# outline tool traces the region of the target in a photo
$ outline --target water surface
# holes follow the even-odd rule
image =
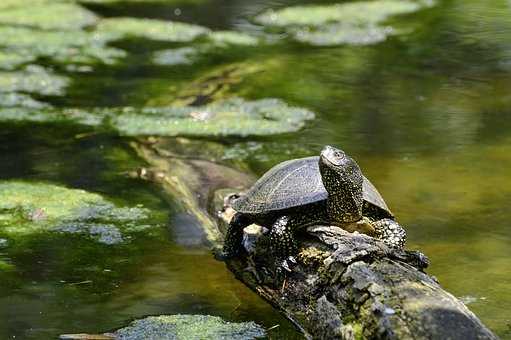
[[[411,31],[373,46],[312,47],[285,41],[273,46],[233,49],[229,53],[213,52],[194,65],[165,67],[149,64],[150,51],[167,46],[141,41],[119,43],[131,52],[129,59],[118,66],[98,67],[94,72],[74,77],[66,97],[50,99],[57,106],[105,106],[171,104],[179,88],[209,70],[236,63],[241,68],[257,64],[257,72],[249,72],[227,89],[227,94],[253,99],[275,97],[315,111],[318,117],[301,132],[268,138],[220,140],[225,145],[224,163],[240,160],[258,175],[285,159],[316,155],[325,143],[342,147],[359,162],[365,173],[378,188],[409,234],[408,247],[424,251],[432,260],[429,271],[448,291],[461,298],[501,338],[511,338],[511,210],[511,93],[511,2],[502,0],[439,0],[433,8],[390,21]],[[216,314],[233,321],[253,320],[266,326],[281,325],[269,334],[276,338],[299,336],[292,326],[239,282],[203,247],[187,248],[176,243],[172,223],[173,209],[155,188],[118,175],[140,164],[123,139],[106,133],[84,134],[81,128],[29,127],[3,124],[0,130],[0,178],[42,179],[102,193],[119,202],[144,205],[161,213],[162,229],[122,247],[108,247],[77,239],[67,241],[51,236],[34,239],[15,252],[0,251],[0,256],[14,262],[17,271],[0,274],[0,337],[45,338],[68,332],[100,332],[122,326],[132,319],[146,315],[170,313]],[[187,21],[217,29],[260,30],[247,19],[265,9],[284,7],[292,1],[208,1],[186,5],[144,4],[88,6],[104,16],[133,16]]]

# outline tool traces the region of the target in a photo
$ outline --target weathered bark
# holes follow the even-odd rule
[[[339,228],[328,226],[311,226],[299,236],[300,250],[294,270],[283,277],[275,269],[275,261],[262,228],[252,227],[246,229],[244,244],[249,253],[227,262],[228,267],[239,279],[280,310],[309,337],[325,339],[354,339],[358,338],[399,339],[497,339],[464,304],[440,287],[435,279],[422,271],[428,264],[427,258],[419,252],[390,249],[380,241],[362,234],[347,232]],[[232,213],[218,194],[218,189],[225,188],[239,189],[249,183],[251,178],[225,166],[202,160],[177,159],[172,153],[162,151],[161,146],[138,142],[133,145],[138,154],[148,162],[152,168],[150,179],[156,180],[173,199],[180,199],[185,209],[196,215],[203,224],[210,243],[218,248],[221,244],[221,233]],[[219,219],[215,212],[223,207],[224,212]],[[209,203],[216,202],[216,206]]]

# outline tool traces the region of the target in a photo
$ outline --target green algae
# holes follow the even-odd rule
[[[148,226],[144,223],[149,217],[149,211],[141,207],[119,207],[99,194],[93,193],[78,189],[72,189],[47,183],[37,183],[18,181],[2,181],[0,185],[0,196],[2,200],[0,204],[0,235],[9,238],[45,232],[54,232],[74,234],[84,234],[101,243],[108,244],[116,244],[124,241],[123,232],[136,232],[141,230],[140,225]]]
[[[259,43],[259,39],[251,35],[245,33],[233,31],[214,31],[209,34],[208,37],[216,46],[227,46],[231,45],[248,46],[257,46]]]
[[[26,55],[21,53],[17,53],[6,51],[0,51],[0,69],[7,70],[13,70],[20,66],[24,64],[35,60],[35,56],[31,55]]]
[[[299,26],[320,26],[327,23],[336,22],[355,25],[366,25],[369,23],[377,24],[394,15],[410,13],[417,11],[420,7],[420,3],[411,1],[391,0],[380,0],[376,1],[358,1],[341,4],[329,5],[303,6],[288,7],[277,11],[270,10],[256,17],[256,21],[265,25],[284,27],[296,25]]]
[[[24,92],[45,95],[52,95],[56,96],[64,94],[64,90],[68,83],[67,78],[55,74],[40,66],[34,65],[30,65],[25,68],[25,70],[16,72],[0,72],[0,92]]]
[[[52,0],[26,0],[22,1],[18,0],[2,0],[0,3],[0,10],[3,10],[25,6],[39,5],[42,4],[47,3]],[[58,1],[61,2],[63,1]]]
[[[232,31],[215,31],[207,33],[205,40],[193,47],[189,46],[179,48],[163,50],[155,52],[153,58],[153,63],[157,65],[173,66],[174,65],[187,65],[195,63],[199,58],[201,56],[205,56],[209,53],[217,52],[221,48],[227,48],[235,46],[257,46],[259,43],[259,39],[253,36],[244,33]]]
[[[46,103],[38,101],[34,99],[30,95],[19,93],[13,92],[11,93],[0,93],[0,107],[14,107],[19,108],[22,112],[26,111],[20,108],[38,109],[47,108],[51,106]],[[14,120],[12,119],[6,119],[7,115],[3,116],[3,109],[0,108],[0,120]]]
[[[101,127],[107,130],[117,131],[120,135],[131,136],[144,136],[148,135],[171,136],[237,136],[241,137],[279,134],[296,131],[302,128],[307,121],[314,118],[314,113],[306,109],[290,106],[278,99],[265,99],[254,101],[246,101],[240,98],[232,98],[203,106],[177,106],[132,108],[134,107],[83,109],[58,109],[54,108],[6,107],[0,109],[0,121],[34,122],[45,123],[70,123],[95,127]],[[37,102],[30,103],[24,106],[37,106]]]
[[[0,11],[0,24],[26,26],[41,29],[74,30],[95,24],[98,19],[93,13],[78,5],[70,3],[64,3],[52,1],[37,3],[31,2],[16,6],[8,7]]]
[[[211,339],[254,339],[264,337],[266,333],[263,328],[253,322],[235,323],[227,322],[219,317],[204,315],[165,315],[163,316],[150,317],[143,319],[134,321],[130,325],[115,332],[116,339],[125,340],[139,339],[156,340],[160,340]]]
[[[167,66],[192,64],[195,60],[199,53],[198,49],[191,47],[183,47],[181,48],[164,50],[156,52],[153,57],[153,63],[157,65],[163,65]]]
[[[99,62],[107,64],[111,64],[117,61],[118,59],[126,56],[126,52],[119,49],[105,46],[113,37],[86,31],[49,31],[37,30],[24,27],[20,27],[0,26],[0,45],[33,58],[39,58],[43,57],[50,58],[56,61],[66,63],[92,63]]]
[[[388,35],[396,33],[391,26],[381,26],[387,19],[393,16],[413,13],[426,6],[431,6],[432,2],[420,1],[415,2],[404,0],[381,0],[377,1],[359,1],[340,4],[299,6],[290,7],[275,11],[269,10],[255,17],[255,22],[271,27],[279,27],[284,29],[293,36],[296,40],[314,45],[365,44],[371,44],[385,40]]]
[[[17,106],[0,108],[0,121],[9,122],[17,122],[54,123],[69,123],[88,126],[100,126],[104,122],[104,117],[102,116],[95,115],[86,111],[74,109],[59,109],[53,108],[38,102],[33,102],[28,98],[24,98],[27,102],[18,102]],[[0,106],[10,106],[3,103],[3,102],[0,102]],[[37,107],[41,105],[44,107]]]
[[[207,0],[82,0],[79,2],[86,3],[108,4],[127,3],[148,3],[152,4],[159,3],[163,3],[166,5],[178,5],[195,4],[199,4],[209,1]]]
[[[193,40],[200,36],[208,33],[209,29],[201,26],[179,22],[158,20],[154,19],[144,19],[124,17],[118,18],[107,18],[102,20],[96,27],[96,33],[108,36],[110,40],[116,40],[126,38],[143,38],[147,39],[171,42],[188,42]]]
[[[268,135],[296,131],[302,128],[306,121],[314,118],[314,114],[306,109],[291,107],[278,99],[266,99],[254,101],[245,101],[239,98],[217,102],[201,107],[178,107],[158,108],[124,109],[112,118],[112,125],[123,135],[133,136],[137,135],[186,136],[243,136]]]
[[[396,34],[396,30],[390,26],[386,27],[382,27],[375,25],[368,25],[364,27],[359,27],[342,24],[328,24],[316,29],[300,29],[294,30],[294,36],[297,41],[318,46],[331,46],[344,44],[357,45],[367,45],[385,41],[389,35]]]

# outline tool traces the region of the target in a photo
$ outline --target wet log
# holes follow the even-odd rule
[[[266,234],[265,228],[253,225],[245,228],[244,243],[246,254],[227,262],[227,266],[240,280],[281,311],[309,338],[330,339],[498,339],[461,301],[442,288],[434,277],[430,276],[424,271],[429,262],[426,256],[417,251],[391,249],[381,242],[364,234],[346,232],[340,228],[329,226],[311,226],[298,235],[300,250],[293,271],[283,276],[278,274]],[[228,200],[224,201],[221,195],[238,190],[252,181],[251,177],[216,162],[178,159],[172,152],[162,151],[160,143],[147,143],[135,142],[133,147],[142,158],[149,163],[151,176],[146,177],[158,183],[173,200],[180,199],[186,209],[204,223],[205,232],[211,245],[217,249],[221,246],[222,234],[232,214]]]

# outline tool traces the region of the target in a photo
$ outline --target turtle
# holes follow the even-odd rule
[[[342,150],[326,145],[318,156],[289,160],[276,165],[268,171],[245,193],[232,202],[232,208],[236,211],[229,224],[226,234],[222,254],[225,259],[238,256],[242,249],[243,228],[253,223],[269,228],[270,247],[282,264],[287,270],[288,260],[294,261],[294,256],[298,249],[294,236],[298,229],[315,224],[324,224],[338,226],[349,231],[360,230],[365,233],[380,239],[389,246],[395,248],[403,248],[406,241],[406,232],[395,220],[394,216],[375,187],[363,174],[357,163]]]

